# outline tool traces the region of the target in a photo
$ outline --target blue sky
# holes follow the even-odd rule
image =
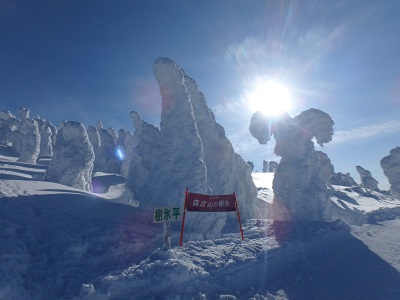
[[[26,107],[57,125],[64,119],[80,121],[87,125],[95,125],[100,119],[105,127],[132,129],[129,112],[136,109],[148,123],[159,125],[161,101],[157,83],[152,73],[152,63],[157,57],[165,56],[174,60],[198,83],[218,121],[224,127],[236,151],[247,161],[253,161],[260,171],[262,160],[277,159],[273,154],[273,144],[262,146],[247,132],[251,115],[245,96],[258,77],[277,79],[286,85],[292,95],[292,107],[289,112],[292,117],[309,108],[318,108],[330,114],[335,123],[333,141],[321,149],[329,155],[337,172],[349,172],[359,181],[355,166],[360,165],[369,170],[380,183],[380,188],[389,188],[379,164],[380,159],[389,154],[390,149],[400,145],[400,47],[399,20],[400,2],[395,0],[375,1],[332,1],[328,0],[268,1],[215,0],[211,1],[93,1],[43,0],[29,1],[0,0],[0,109],[15,112],[18,107]]]

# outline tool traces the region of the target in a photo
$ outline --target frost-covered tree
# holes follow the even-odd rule
[[[95,155],[94,171],[101,171],[111,173],[120,173],[120,163],[117,157],[116,138],[116,133],[114,129],[110,128],[108,130],[103,128],[102,122],[98,121],[97,128],[90,126],[88,127],[88,131],[89,139],[93,147]]]
[[[118,135],[116,131],[112,127],[108,127],[107,130],[111,136],[114,141],[115,143],[118,137]]]
[[[101,143],[100,144],[99,155],[101,158],[98,163],[99,167],[99,171],[103,171],[111,173],[119,173],[119,168],[116,162],[116,158],[115,153],[116,149],[115,144],[115,135],[114,137],[115,130],[110,130],[104,129],[101,121],[99,121],[97,126],[97,130],[99,134]]]
[[[0,143],[7,145],[11,145],[14,151],[20,154],[22,149],[24,132],[19,129],[25,130],[25,128],[20,120],[16,118],[8,111],[3,111],[0,115]]]
[[[153,69],[155,77],[159,84],[162,101],[161,121],[160,126],[163,153],[159,160],[163,170],[175,170],[174,176],[165,171],[160,174],[165,185],[171,187],[170,191],[172,199],[178,199],[184,192],[185,187],[189,187],[194,191],[201,193],[207,193],[206,174],[206,169],[201,141],[187,87],[185,86],[183,70],[174,62],[167,58],[159,58],[154,62]]]
[[[378,183],[380,183],[375,179],[373,178],[371,172],[365,169],[360,166],[356,166],[356,169],[360,176],[361,182],[361,187],[364,187],[367,193],[371,193],[373,191],[378,187]]]
[[[15,116],[9,111],[0,111],[0,119],[4,119],[6,120],[10,118],[14,118],[15,120]]]
[[[7,145],[9,143],[8,138],[9,135],[12,131],[12,129],[10,125],[9,125],[5,122],[0,122],[0,144],[5,145]]]
[[[330,193],[324,179],[322,167],[312,140],[314,137],[320,146],[331,141],[333,133],[333,121],[329,115],[317,109],[308,109],[293,119],[286,113],[278,117],[269,117],[261,112],[257,112],[252,116],[249,131],[262,144],[266,144],[273,136],[276,142],[274,153],[282,158],[275,173],[273,184],[274,197],[272,207],[274,219],[301,221],[329,221],[331,217],[331,206]]]
[[[21,120],[18,119],[8,111],[1,112],[0,116],[0,126],[2,129],[0,132],[0,138],[3,143],[10,144],[15,151],[20,154],[19,161],[30,163],[35,163],[38,157],[48,156],[49,158],[52,154],[52,137],[53,135],[52,130],[53,125],[37,116],[35,119],[30,119],[29,116],[30,111],[26,108],[19,108],[18,111]],[[40,148],[36,149],[38,141]]]
[[[263,170],[261,170],[265,173],[270,172],[275,172],[278,166],[278,163],[274,161],[267,161],[263,160]]]
[[[331,179],[331,183],[334,185],[348,186],[349,187],[358,186],[358,184],[352,177],[348,172],[344,174],[340,172],[336,173],[335,173]]]
[[[92,176],[94,156],[93,148],[89,140],[86,129],[83,124],[78,122],[68,121],[69,122],[64,122],[59,131],[52,159],[48,168],[45,174],[45,180],[55,182],[87,191],[92,191]]]
[[[53,134],[54,130],[56,130],[56,127],[49,122],[43,119],[36,115],[35,120],[36,121],[37,121],[41,138],[40,146],[40,150],[39,157],[51,157],[53,154],[53,143],[52,139],[54,135]]]
[[[131,132],[123,129],[120,129],[118,133],[118,137],[117,144],[118,145],[124,144],[124,158],[121,163],[121,169],[120,174],[125,177],[127,177],[128,176],[130,163],[132,161],[133,157],[133,150],[135,145],[135,141],[133,136]]]
[[[128,172],[129,167],[129,163],[132,158],[133,142],[133,138],[132,134],[128,131],[124,129],[120,128],[122,129],[119,129],[115,143],[116,147],[116,156],[117,162],[119,166],[120,174],[126,177]]]
[[[16,153],[21,154],[21,153],[23,146],[23,142],[24,134],[22,131],[18,130],[11,130],[13,131],[9,132],[6,138],[7,140],[7,142],[11,143],[11,147]]]
[[[215,116],[207,104],[205,96],[199,89],[197,83],[184,72],[184,83],[189,93],[196,124],[200,135],[204,156],[204,160],[206,164],[207,187],[212,194],[229,194],[235,191],[239,202],[239,206],[242,217],[246,219],[254,218],[260,216],[255,208],[255,201],[257,197],[257,190],[251,176],[251,169],[241,156],[235,152],[231,143],[227,137],[224,128],[216,121]]]
[[[171,60],[167,58],[159,58],[154,63],[153,70],[159,84],[162,101],[162,107],[160,129],[161,154],[155,174],[160,183],[156,190],[157,199],[165,198],[165,191],[168,186],[168,199],[169,205],[179,205],[183,199],[185,187],[194,193],[226,194],[236,192],[242,217],[252,219],[255,215],[255,203],[257,195],[257,190],[251,177],[251,168],[234,150],[226,135],[223,127],[216,122],[214,114],[208,107],[204,94],[199,90],[195,81],[186,74],[184,70]],[[224,212],[219,214],[193,215],[187,222],[187,229],[202,234],[212,236],[219,235],[228,218]],[[172,169],[174,173],[168,172]]]
[[[247,163],[250,167],[251,168],[251,172],[253,172],[254,168],[254,163],[250,161],[247,161]]]
[[[37,161],[40,151],[40,135],[38,125],[36,121],[32,119],[27,118],[22,120],[22,130],[21,130],[24,134],[22,140],[22,148],[20,152],[20,156],[17,161],[33,164],[36,164],[36,159]]]
[[[387,177],[390,184],[390,191],[393,196],[400,199],[400,147],[396,147],[396,148],[391,149],[389,155],[381,159],[380,164],[386,177]]]
[[[20,120],[24,120],[29,118],[30,112],[30,110],[26,108],[18,108],[18,115]]]
[[[134,141],[127,179],[128,184],[134,194],[136,199],[140,201],[142,206],[156,205],[156,203],[161,206],[164,199],[157,199],[157,189],[167,188],[163,186],[162,181],[159,181],[157,167],[161,154],[161,135],[159,129],[156,127],[143,121],[138,113],[133,110],[130,114],[135,129],[132,140]],[[174,176],[173,171],[170,176]]]
[[[104,171],[106,166],[106,163],[101,151],[101,141],[99,133],[97,129],[98,128],[96,128],[92,126],[88,126],[87,131],[88,137],[91,144],[92,145],[95,156],[94,165],[94,172],[100,171]]]
[[[331,189],[333,189],[333,187],[331,181],[332,178],[335,174],[334,167],[332,164],[330,159],[327,154],[321,151],[316,151],[318,158],[319,158],[322,170],[322,172],[321,172],[323,180],[326,182],[327,186]]]

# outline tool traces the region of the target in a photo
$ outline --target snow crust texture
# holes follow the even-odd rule
[[[286,113],[278,117],[268,117],[257,111],[251,118],[249,131],[262,144],[266,144],[273,136],[276,141],[275,154],[282,158],[275,173],[273,184],[274,198],[272,209],[273,218],[280,220],[313,221],[329,221],[331,217],[331,208],[330,193],[325,182],[329,176],[322,166],[311,138],[315,138],[318,144],[322,145],[331,141],[333,133],[333,121],[329,115],[317,109],[312,108],[293,118]]]
[[[68,121],[63,124],[57,136],[57,140],[54,149],[53,157],[47,170],[44,179],[48,181],[59,183],[87,191],[92,191],[92,175],[94,158],[94,152],[87,133],[86,129],[83,124],[78,122]]]
[[[390,154],[382,159],[380,162],[380,164],[386,177],[387,177],[390,184],[390,191],[394,197],[399,198],[400,198],[400,147],[397,147],[390,150]]]

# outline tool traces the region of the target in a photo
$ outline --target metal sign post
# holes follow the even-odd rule
[[[169,223],[168,221],[163,223],[164,235],[164,245],[165,249],[169,249],[171,248],[171,244],[170,227],[170,221]]]

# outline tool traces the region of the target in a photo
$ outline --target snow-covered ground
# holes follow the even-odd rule
[[[179,231],[172,227],[172,248],[168,250],[163,248],[163,224],[153,224],[151,216],[133,203],[126,204],[124,177],[113,174],[96,173],[93,185],[95,194],[54,183],[41,181],[47,166],[18,163],[9,148],[0,147],[0,299],[400,299],[400,202],[386,193],[373,192],[371,196],[360,189],[335,186],[332,198],[335,215],[348,223],[337,221],[325,224],[293,224],[260,218],[246,221],[243,225],[245,240],[241,241],[239,232],[226,234],[211,240],[195,240],[189,235],[184,236],[185,246],[178,247]],[[268,216],[268,209],[272,201],[272,174],[254,173],[253,178],[258,190],[257,207],[262,215]]]

